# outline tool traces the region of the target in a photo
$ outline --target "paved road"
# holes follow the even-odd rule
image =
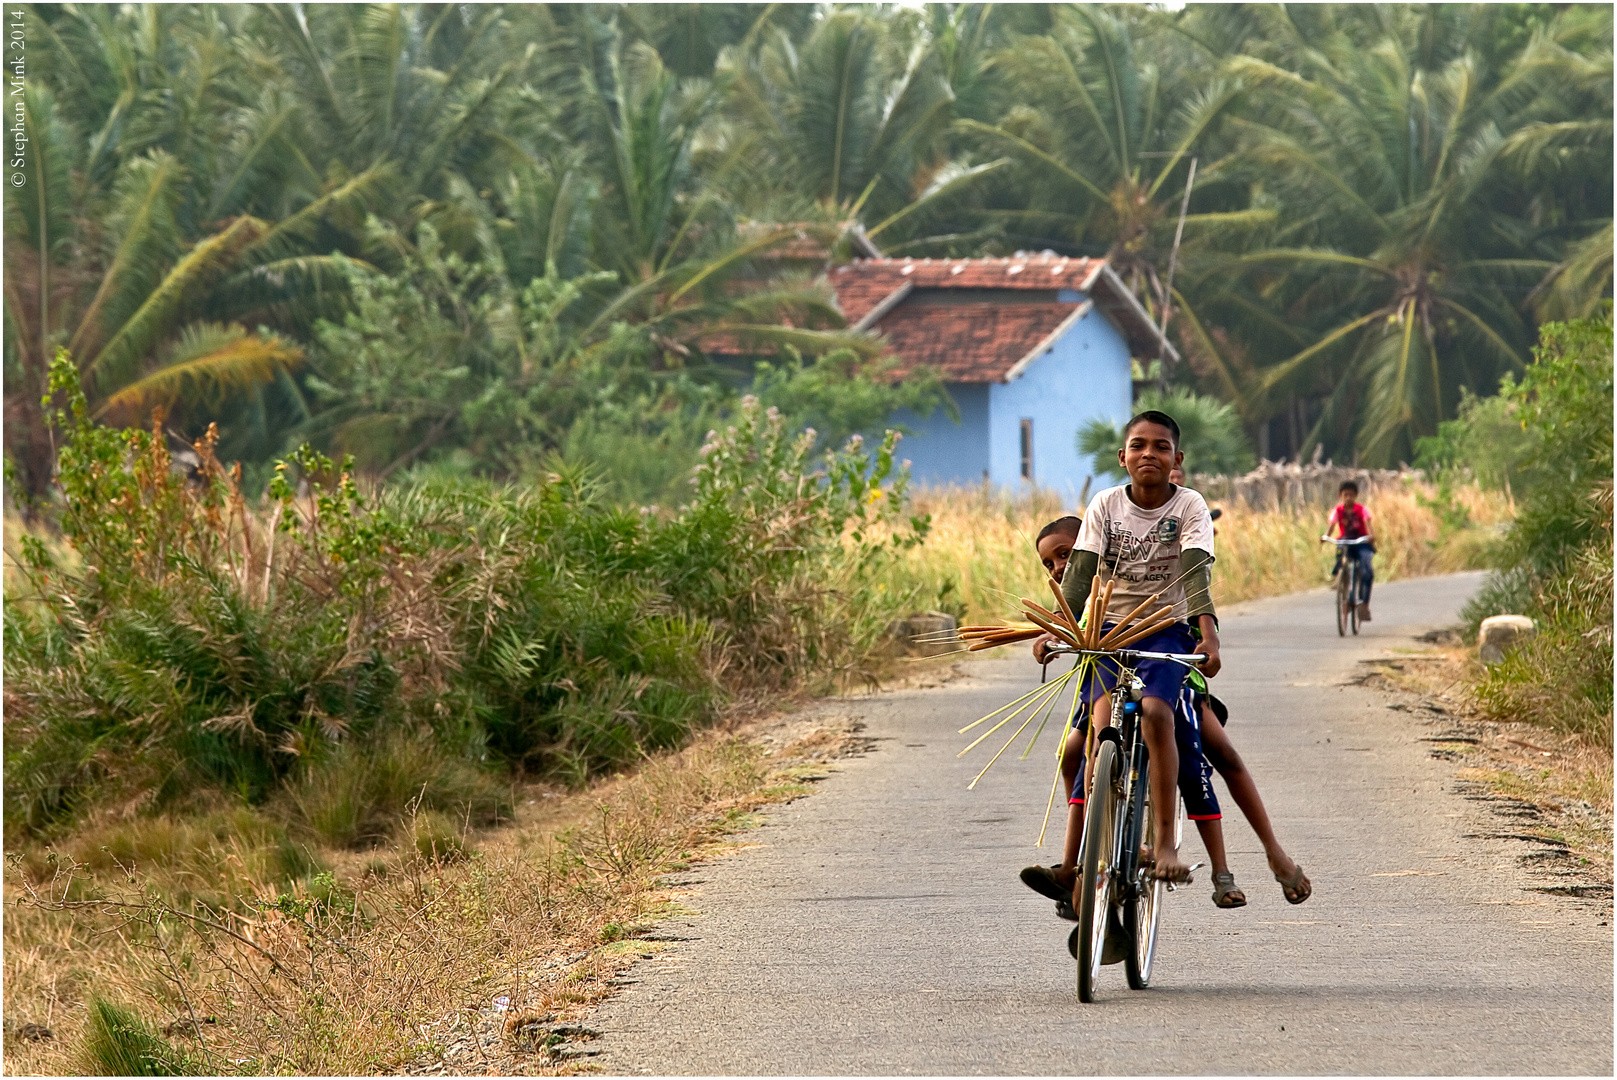
[[[1247,604],[1226,613],[1220,694],[1231,704],[1230,734],[1254,771],[1282,836],[1316,883],[1313,900],[1292,908],[1266,873],[1260,847],[1237,813],[1226,819],[1233,868],[1252,901],[1244,910],[1215,910],[1204,870],[1192,888],[1171,895],[1152,989],[1129,992],[1120,965],[1106,969],[1099,1003],[1081,1006],[1054,906],[1018,884],[1017,869],[1050,853],[1033,850],[1052,770],[1051,735],[1026,763],[1006,754],[973,793],[965,790],[981,751],[957,761],[959,727],[1037,682],[1031,661],[974,663],[971,678],[939,688],[854,700],[880,750],[849,762],[814,795],[775,812],[747,850],[691,871],[693,916],[672,921],[666,931],[690,939],[634,969],[636,982],[595,1014],[606,1072],[667,1074],[1613,1073],[1613,937],[1596,908],[1525,890],[1520,841],[1466,839],[1466,834],[1502,831],[1485,809],[1453,794],[1455,765],[1429,757],[1423,726],[1373,691],[1343,684],[1359,659],[1410,645],[1413,634],[1448,623],[1479,579],[1464,575],[1377,586],[1374,621],[1357,641],[1337,638],[1324,591]]]

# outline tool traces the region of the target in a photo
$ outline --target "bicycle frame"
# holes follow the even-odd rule
[[[1335,603],[1339,636],[1346,636],[1350,626],[1353,634],[1357,635],[1359,623],[1356,605],[1359,592],[1359,568],[1357,558],[1344,558],[1338,572],[1340,575]],[[1333,544],[1340,551],[1357,547],[1369,542],[1369,537],[1359,537],[1348,539],[1338,539],[1325,535],[1320,540]]]
[[[1079,998],[1084,1001],[1093,1001],[1094,977],[1106,949],[1105,940],[1113,924],[1121,927],[1128,943],[1127,963],[1130,986],[1138,990],[1147,985],[1154,949],[1157,914],[1145,915],[1148,930],[1135,925],[1141,904],[1156,903],[1148,895],[1155,882],[1147,882],[1140,861],[1140,847],[1148,829],[1149,755],[1141,724],[1144,685],[1134,671],[1141,659],[1160,659],[1191,667],[1207,658],[1199,654],[1174,654],[1133,650],[1099,651],[1057,646],[1051,652],[1113,662],[1119,667],[1111,696],[1112,716],[1103,739],[1092,712],[1086,760],[1115,759],[1118,768],[1101,768],[1108,790],[1090,789],[1085,797],[1089,807],[1085,829],[1079,928]],[[1103,751],[1103,742],[1116,742],[1116,759]],[[1106,822],[1103,835],[1095,832],[1098,822]],[[1092,876],[1104,863],[1104,876]],[[1096,905],[1101,895],[1107,899],[1103,908]]]
[[[1136,798],[1140,785],[1149,783],[1148,753],[1141,727],[1141,704],[1144,686],[1134,671],[1139,660],[1152,659],[1174,662],[1190,669],[1207,658],[1201,654],[1180,654],[1133,650],[1104,651],[1072,649],[1064,646],[1052,646],[1049,652],[1056,655],[1072,654],[1116,661],[1119,668],[1116,684],[1111,692],[1111,726],[1117,730],[1120,750],[1124,765],[1122,799],[1125,810],[1120,819],[1120,839],[1143,834],[1145,823],[1133,820],[1144,805],[1144,798]],[[1116,882],[1119,887],[1118,900],[1136,899],[1141,889],[1138,844],[1127,844],[1119,853]],[[1091,713],[1091,743],[1098,742],[1099,735]]]

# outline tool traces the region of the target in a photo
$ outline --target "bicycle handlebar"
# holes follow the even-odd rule
[[[1360,537],[1348,539],[1340,539],[1332,538],[1327,535],[1321,535],[1321,541],[1333,544],[1337,546],[1353,546],[1369,542],[1370,537]]]
[[[1179,654],[1128,649],[1106,650],[1091,650],[1079,649],[1060,643],[1048,645],[1045,651],[1047,657],[1063,656],[1120,657],[1134,660],[1151,659],[1176,662],[1188,667],[1193,667],[1205,661],[1207,657],[1202,654]]]

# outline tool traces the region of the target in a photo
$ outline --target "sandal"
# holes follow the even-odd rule
[[[1212,878],[1214,886],[1212,897],[1214,905],[1222,909],[1231,909],[1246,906],[1247,900],[1243,891],[1237,886],[1232,871],[1223,873],[1215,873]]]
[[[1274,875],[1277,882],[1281,884],[1285,897],[1290,904],[1296,905],[1305,902],[1312,894],[1312,887],[1311,882],[1305,874],[1301,865],[1294,863],[1295,871],[1290,878],[1284,877],[1276,871]]]
[[[1056,878],[1057,865],[1049,867],[1038,865],[1025,867],[1019,875],[1022,882],[1030,888],[1048,898],[1060,902],[1072,903],[1073,887],[1064,887]]]

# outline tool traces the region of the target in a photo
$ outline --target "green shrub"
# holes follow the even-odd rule
[[[426,476],[407,486],[363,495],[349,471],[305,447],[279,466],[262,507],[249,508],[236,479],[213,458],[211,437],[198,443],[200,477],[173,470],[163,439],[151,431],[113,431],[90,424],[71,361],[60,352],[51,377],[65,442],[61,453],[62,529],[77,561],[56,560],[42,544],[25,544],[22,570],[30,588],[5,597],[8,827],[43,831],[113,797],[157,814],[228,798],[253,806],[279,793],[293,823],[336,844],[364,846],[390,834],[412,803],[482,824],[507,811],[506,797],[486,774],[504,768],[576,782],[678,741],[714,716],[726,692],[856,676],[890,613],[871,585],[885,560],[922,536],[925,520],[902,521],[906,477],[894,461],[895,434],[869,452],[860,439],[814,458],[812,433],[790,436],[784,416],[750,398],[700,449],[688,505],[676,512],[647,514],[618,507],[584,469],[558,464],[524,489]]]
[[[1537,637],[1488,670],[1473,691],[1484,709],[1498,718],[1525,721],[1580,734],[1608,745],[1612,736],[1613,361],[1610,303],[1600,317],[1543,326],[1534,362],[1510,397],[1528,440],[1518,516],[1496,551],[1498,569],[1462,613],[1473,635],[1482,618],[1506,612],[1530,615],[1540,623]]]
[[[1439,423],[1438,435],[1416,440],[1416,466],[1442,479],[1444,474],[1455,473],[1489,488],[1525,493],[1530,482],[1524,474],[1527,459],[1532,449],[1532,440],[1520,418],[1515,378],[1508,373],[1502,380],[1498,395],[1482,398],[1463,387],[1455,419]]]

